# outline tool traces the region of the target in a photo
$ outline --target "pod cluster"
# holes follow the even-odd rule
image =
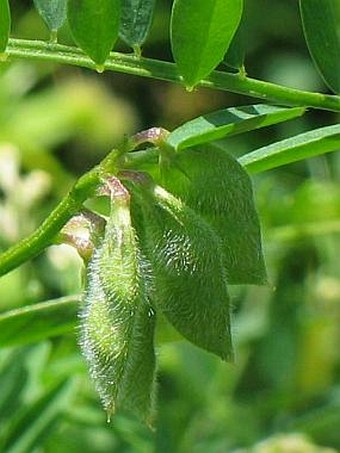
[[[101,238],[88,264],[83,307],[80,314],[81,322],[80,344],[98,393],[109,416],[120,408],[132,410],[147,422],[151,422],[154,412],[156,361],[154,343],[154,332],[158,314],[169,322],[182,337],[227,361],[233,358],[230,323],[228,283],[265,283],[265,271],[261,248],[258,221],[253,203],[250,181],[243,169],[234,169],[235,161],[225,154],[215,151],[215,168],[210,170],[211,150],[192,148],[172,161],[164,159],[159,171],[151,177],[148,173],[123,171],[116,177],[106,178],[104,190],[110,197],[110,215]],[[231,173],[234,179],[229,181]]]

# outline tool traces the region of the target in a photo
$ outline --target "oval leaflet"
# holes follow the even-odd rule
[[[155,0],[123,0],[122,3],[121,20],[119,32],[120,37],[130,46],[133,48],[136,54],[140,54],[142,45],[146,39],[151,25],[155,4]]]
[[[118,36],[121,6],[121,0],[68,0],[67,16],[70,28],[73,37],[76,43],[96,64],[100,66],[104,64]]]
[[[179,72],[183,79],[186,86],[191,89],[202,79],[209,75],[210,72],[222,61],[240,22],[243,8],[243,0],[206,0],[202,1],[192,0],[175,0],[172,8],[171,25],[171,43],[173,55],[178,67]]]

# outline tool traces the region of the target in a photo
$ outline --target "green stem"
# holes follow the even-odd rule
[[[80,178],[68,194],[35,232],[12,247],[0,256],[0,275],[7,273],[42,252],[44,248],[52,244],[55,237],[68,220],[81,209],[83,203],[100,184],[103,173],[114,173],[116,160],[119,156],[119,152],[112,152],[102,163]],[[222,72],[214,71],[208,79],[200,81],[200,86],[223,90],[231,91],[288,105],[307,106],[329,110],[340,111],[340,97],[301,91]],[[48,61],[67,64],[96,69],[96,65],[77,48],[47,42],[11,39],[7,49],[9,59],[23,59]],[[165,62],[116,53],[112,53],[105,65],[104,69],[180,83],[181,79],[174,63]],[[153,161],[157,158],[158,150],[149,150],[130,154],[129,159],[126,163],[126,168],[133,166],[139,161]]]
[[[314,108],[336,111],[340,111],[340,97],[298,90],[225,72],[215,71],[207,78],[201,81],[199,86],[215,89],[229,91],[278,103],[284,105],[306,106]],[[17,39],[10,39],[6,52],[9,59],[27,59],[33,61],[47,61],[78,66],[93,69],[98,69],[93,61],[89,58],[78,48],[41,41]],[[178,83],[183,83],[177,71],[176,65],[173,63],[114,52],[112,52],[103,69]]]
[[[87,199],[100,182],[100,177],[99,168],[96,167],[89,172],[81,177],[62,201],[57,206],[36,231],[13,246],[0,256],[0,276],[5,274],[19,266],[29,259],[33,258],[42,252],[48,246],[52,244],[55,237],[70,218],[80,210],[84,201]]]
[[[71,190],[62,200],[36,231],[26,238],[25,238],[0,255],[0,276],[5,274],[19,266],[29,259],[33,258],[42,252],[47,246],[51,245],[62,228],[72,216],[76,214],[82,209],[84,201],[95,194],[103,179],[108,175],[114,175],[118,170],[117,162],[122,158],[121,151],[114,149],[95,167],[78,179]]]

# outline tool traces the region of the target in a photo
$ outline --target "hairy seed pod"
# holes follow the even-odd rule
[[[88,278],[85,293],[84,307],[81,313],[81,348],[90,368],[90,372],[105,409],[109,416],[120,408],[125,408],[133,411],[149,422],[152,413],[155,378],[155,356],[153,342],[155,318],[148,296],[148,285],[151,284],[150,267],[141,254],[135,232],[131,224],[129,202],[129,195],[117,179],[110,180],[111,200],[111,212],[106,227],[102,244],[94,253],[88,267]]]
[[[196,345],[227,360],[232,359],[232,352],[230,328],[229,300],[222,260],[221,244],[218,237],[210,226],[181,201],[159,186],[150,184],[131,187],[133,202],[133,217],[141,239],[141,243],[152,264],[154,276],[154,291],[152,295],[156,307],[161,310],[167,319],[179,333]]]
[[[192,147],[163,160],[161,182],[164,187],[179,198],[200,215],[214,228],[222,240],[225,267],[229,284],[263,284],[267,282],[266,272],[261,243],[260,226],[254,202],[251,182],[249,176],[240,164],[236,160],[223,150],[210,145]]]

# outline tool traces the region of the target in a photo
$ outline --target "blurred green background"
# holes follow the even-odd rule
[[[267,287],[232,287],[233,325],[236,359],[234,364],[227,364],[185,342],[159,344],[158,419],[155,433],[127,414],[118,414],[108,425],[77,348],[77,332],[19,348],[0,348],[0,452],[135,453],[161,452],[165,453],[328,452],[340,450],[340,155],[333,153],[255,176],[254,184],[271,284]],[[19,61],[0,65],[0,249],[4,250],[35,229],[57,203],[77,177],[96,163],[125,136],[152,126],[161,126],[170,130],[188,119],[224,107],[257,102],[234,94],[198,89],[189,94],[181,86],[114,73],[99,74],[77,68]],[[328,92],[313,66],[303,39],[296,0],[247,0],[248,20],[246,70],[250,76],[306,90]],[[81,263],[75,252],[67,246],[56,246],[0,279],[0,311],[78,293],[81,289]],[[304,117],[278,126],[229,139],[224,144],[236,156],[286,137],[337,121],[337,114],[310,110]],[[150,37],[144,48],[144,56],[168,60],[172,57],[167,33],[171,1],[159,0]],[[12,1],[14,37],[48,39],[48,31],[29,1]],[[66,25],[60,32],[60,43],[71,43]],[[120,42],[116,50],[130,51]]]

